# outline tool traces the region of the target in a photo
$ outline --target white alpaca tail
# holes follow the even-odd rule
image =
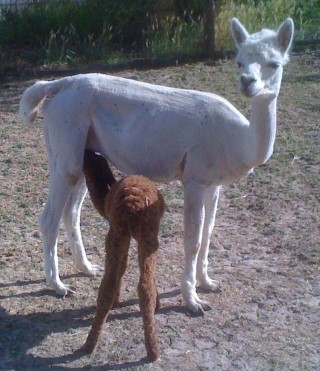
[[[39,112],[43,102],[46,97],[51,97],[59,92],[64,87],[69,84],[69,80],[67,78],[63,78],[55,81],[39,81],[24,91],[20,101],[19,110],[19,114],[23,124],[28,125],[32,124],[35,120]]]

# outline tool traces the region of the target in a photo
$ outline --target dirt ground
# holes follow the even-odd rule
[[[221,283],[222,293],[199,293],[213,308],[202,317],[194,317],[185,309],[180,292],[180,281],[183,264],[183,230],[182,226],[183,192],[178,182],[160,186],[167,204],[166,211],[161,227],[157,280],[162,305],[156,317],[161,359],[151,365],[145,357],[142,324],[138,305],[136,288],[138,280],[136,256],[136,246],[132,244],[130,265],[126,274],[121,306],[111,312],[96,354],[80,357],[75,351],[84,343],[94,315],[96,297],[101,277],[88,277],[76,271],[62,226],[59,244],[59,260],[61,279],[76,290],[76,294],[60,298],[45,284],[41,243],[37,222],[48,192],[48,173],[41,120],[31,127],[21,127],[17,113],[19,99],[23,90],[34,82],[39,76],[8,77],[1,82],[0,99],[0,358],[0,370],[81,370],[165,370],[320,370],[320,120],[320,59],[315,55],[292,57],[285,71],[278,107],[278,129],[274,155],[267,164],[256,169],[253,174],[237,183],[223,188],[209,254],[209,274]],[[126,70],[115,73],[121,76],[166,85],[215,92],[227,98],[249,118],[249,103],[239,94],[237,72],[233,61],[224,60],[149,70]],[[104,266],[104,238],[107,226],[86,198],[81,221],[87,255],[93,263]]]

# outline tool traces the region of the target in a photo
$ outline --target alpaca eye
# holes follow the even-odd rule
[[[237,62],[237,64],[238,68],[242,68],[243,66],[243,64],[239,62]]]
[[[276,69],[281,65],[277,62],[270,62],[269,65],[269,67],[273,69]]]

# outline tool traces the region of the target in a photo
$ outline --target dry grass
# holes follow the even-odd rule
[[[320,229],[320,127],[319,123],[320,61],[315,57],[295,57],[287,67],[279,100],[278,131],[275,153],[267,165],[257,168],[252,176],[223,189],[210,254],[210,274],[221,281],[223,290],[221,294],[199,293],[211,303],[212,309],[203,318],[188,316],[182,304],[179,288],[183,262],[182,247],[182,190],[178,183],[160,185],[167,203],[167,210],[162,224],[157,281],[162,299],[162,308],[156,316],[159,342],[162,358],[151,367],[144,358],[143,331],[136,298],[137,269],[135,245],[131,250],[132,263],[126,276],[126,288],[123,294],[124,305],[112,312],[97,353],[91,357],[79,357],[73,354],[84,342],[92,321],[97,290],[101,278],[86,277],[76,272],[63,232],[59,241],[60,270],[63,280],[77,289],[76,295],[60,299],[47,287],[43,277],[43,265],[40,238],[36,219],[42,208],[47,194],[48,176],[41,123],[26,128],[19,125],[17,107],[20,94],[33,80],[11,80],[1,87],[0,128],[0,236],[1,240],[0,271],[0,369],[98,369],[103,365],[107,369],[154,369],[201,370],[224,369],[277,370],[319,369],[320,291]],[[212,64],[200,63],[178,67],[144,71],[123,71],[118,75],[168,85],[216,92],[228,98],[248,116],[247,102],[238,93],[236,73],[232,61],[222,61]],[[103,233],[106,228],[104,221],[95,213],[87,199],[84,206],[82,221],[84,239],[89,258],[92,262],[103,265],[104,251]]]

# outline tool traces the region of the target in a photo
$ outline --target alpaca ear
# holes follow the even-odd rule
[[[292,19],[291,18],[287,18],[287,20],[282,23],[279,28],[277,32],[277,37],[280,50],[283,55],[287,53],[289,50],[291,46],[293,37],[294,29],[294,24]]]
[[[245,28],[236,17],[231,20],[231,31],[233,39],[237,48],[240,48],[241,46],[249,36],[249,34]]]

